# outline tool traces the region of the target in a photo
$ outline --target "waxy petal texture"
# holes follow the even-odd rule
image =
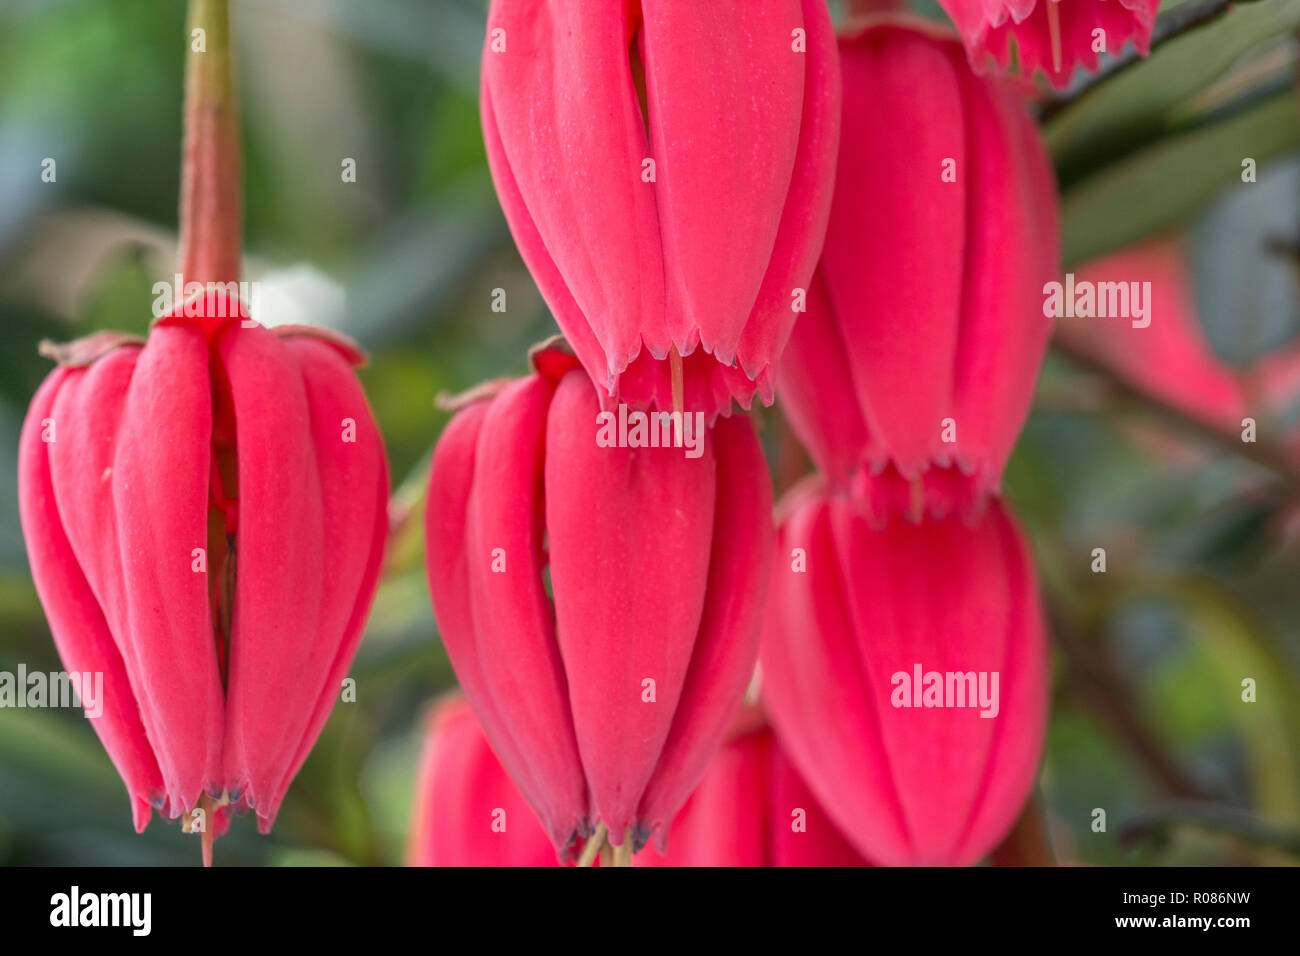
[[[1104,41],[1104,51],[1118,57],[1130,38],[1140,55],[1147,56],[1160,0],[938,0],[961,33],[973,68],[982,70],[990,56],[1002,70],[1009,66],[1014,45],[1020,71],[1028,77],[1041,70],[1053,87],[1066,88],[1078,65],[1095,72],[1099,63],[1098,40]]]
[[[616,846],[630,833],[638,849],[652,833],[662,831],[698,780],[739,706],[756,654],[772,534],[770,480],[751,425],[741,418],[698,433],[698,455],[683,447],[599,443],[600,406],[596,392],[574,358],[551,349],[535,357],[538,374],[502,385],[491,397],[471,403],[452,420],[433,455],[426,522],[428,569],[435,614],[451,661],[492,745],[561,852],[603,822]]]
[[[636,859],[638,864],[656,866],[869,866],[830,820],[777,743],[770,730],[765,728],[731,738],[718,752],[702,780],[673,822],[672,840],[664,851],[644,853]]]
[[[226,773],[258,813],[260,828],[268,831],[285,790],[310,749],[340,691],[340,682],[354,653],[376,584],[387,530],[387,472],[381,437],[346,358],[332,345],[309,336],[280,337],[266,330],[228,328],[218,343],[234,397],[239,440],[240,536],[226,734]]]
[[[714,427],[714,445],[718,474],[713,537],[715,542],[708,573],[707,598],[683,693],[655,772],[642,798],[639,816],[663,845],[669,821],[704,773],[719,738],[744,694],[752,675],[752,662],[756,656],[767,585],[764,569],[770,565],[773,536],[771,528],[772,496],[762,452],[747,421],[724,419]]]
[[[854,866],[867,865],[827,817],[765,726],[738,731],[718,749],[697,787],[672,821],[672,839],[666,853],[647,851],[633,858],[637,866]],[[473,712],[462,697],[453,696],[439,701],[430,711],[415,786],[407,853],[410,866],[556,866],[558,861],[551,842],[520,791],[493,752]]]
[[[1047,683],[1044,629],[1032,564],[1022,536],[1000,504],[991,506],[974,529],[954,519],[913,524],[899,520],[878,531],[844,498],[826,495],[813,483],[796,488],[784,504],[762,653],[765,703],[780,741],[822,805],[863,855],[884,865],[973,863],[990,850],[1013,823],[1034,779],[1045,732]],[[939,697],[929,695],[933,673],[939,675]]]
[[[674,448],[644,449],[600,448],[593,438],[599,405],[594,391],[581,375],[570,374],[559,384],[549,425],[546,476],[551,572],[561,649],[566,662],[574,723],[594,802],[619,841],[630,824],[673,722],[704,611],[717,485],[712,447],[696,461]],[[654,702],[643,701],[646,680],[654,681]]]
[[[829,16],[822,0],[778,0],[756,5],[727,0],[701,5],[654,0],[595,4],[573,0],[544,4],[518,0],[495,0],[489,14],[481,97],[485,141],[494,181],[516,242],[552,311],[606,403],[670,408],[669,349],[684,357],[685,407],[713,416],[729,412],[733,398],[748,408],[756,391],[770,403],[775,365],[794,321],[793,296],[807,284],[825,231],[839,122],[839,81]]]
[[[94,724],[130,790],[136,829],[147,824],[150,804],[169,817],[188,816],[204,794],[217,799],[213,832],[224,831],[231,810],[256,809],[261,829],[268,830],[285,792],[327,718],[357,643],[377,579],[387,527],[387,466],[380,436],[351,368],[356,352],[333,335],[302,328],[243,328],[238,304],[209,296],[199,316],[181,310],[155,324],[146,343],[103,348],[52,372],[30,409],[20,449],[20,502],[34,577],[67,669],[104,672],[104,712]]]
[[[132,699],[129,677],[102,608],[79,565],[61,523],[42,434],[55,420],[51,415],[54,395],[71,372],[59,368],[44,382],[33,401],[22,434],[19,451],[20,515],[34,580],[62,661],[70,673],[103,673],[102,691],[105,701]],[[148,741],[138,708],[107,706],[91,722],[130,793],[134,825],[138,833],[146,827],[154,805],[163,805],[166,791],[159,765]]]
[[[414,866],[529,866],[552,867],[559,865],[553,844],[520,791],[493,752],[471,708],[462,698],[454,697],[435,704],[427,718],[424,745],[418,769],[408,840],[407,864]]]
[[[558,713],[548,727],[521,745],[513,734],[516,709],[529,707],[532,702],[504,696],[499,703],[491,684],[484,677],[484,662],[478,648],[481,631],[475,620],[471,581],[491,572],[491,555],[468,551],[469,501],[476,488],[476,455],[490,403],[478,402],[462,410],[448,425],[434,450],[426,510],[426,563],[434,611],[443,643],[456,670],[461,687],[494,744],[494,748],[519,788],[527,794],[554,845],[565,847],[586,828],[586,787],[568,712],[567,689],[552,689],[537,702],[538,711]],[[526,653],[559,661],[558,649],[548,631],[543,645],[530,647]],[[542,668],[543,680],[553,670],[549,663]],[[524,640],[534,641],[538,635],[524,634]],[[515,565],[529,557],[516,554]],[[534,716],[521,726],[532,728]],[[527,477],[536,477],[536,467]],[[483,638],[496,641],[495,634]]]
[[[782,363],[781,386],[791,423],[833,487],[853,489],[866,511],[882,521],[893,514],[974,514],[999,489],[1003,467],[1025,418],[1051,326],[1042,311],[1042,288],[1056,272],[1058,253],[1056,196],[1046,153],[1025,107],[1006,85],[972,76],[956,43],[902,20],[885,20],[840,40],[844,95],[840,166],[822,260]]]
[[[224,715],[220,675],[211,628],[206,576],[192,572],[192,549],[206,547],[211,419],[207,345],[202,333],[192,327],[163,325],[142,349],[118,348],[87,367],[67,370],[51,408],[55,440],[43,445],[49,461],[52,494],[75,561],[67,570],[83,573],[102,610],[134,691],[128,705],[136,707],[165,780],[165,812],[172,816],[192,811],[205,788],[221,782],[221,731]],[[126,702],[107,700],[105,707],[120,707]]]

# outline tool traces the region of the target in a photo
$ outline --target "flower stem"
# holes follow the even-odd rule
[[[1053,855],[1047,831],[1042,799],[1036,792],[1028,800],[1015,824],[991,856],[991,863],[996,867],[1053,866]]]
[[[599,822],[593,833],[584,844],[583,849],[576,862],[577,867],[591,867],[596,857],[606,842],[607,829],[604,822]]]
[[[1274,473],[1279,483],[1279,491],[1289,499],[1300,497],[1300,469],[1286,448],[1273,441],[1242,442],[1240,432],[1207,422],[1171,403],[1140,385],[1125,378],[1113,367],[1058,335],[1051,340],[1053,350],[1069,359],[1074,365],[1099,377],[1116,393],[1132,400],[1138,405],[1184,431],[1198,436],[1235,455]]]
[[[674,344],[670,348],[668,359],[670,368],[673,411],[678,414],[684,412],[684,382],[682,358]]]
[[[1053,70],[1053,74],[1059,74],[1061,70],[1061,41],[1059,15],[1056,0],[1046,0],[1046,10],[1051,46]]]
[[[632,835],[630,827],[621,845],[612,849],[613,865],[617,867],[630,867],[632,864]]]
[[[240,131],[232,75],[228,0],[191,0],[189,7],[182,171],[179,218],[180,232],[179,270],[185,282],[238,282],[242,244],[242,165]]]
[[[204,815],[204,828],[201,834],[201,847],[202,863],[205,868],[211,868],[213,860],[213,845],[215,837],[216,814],[219,803],[205,793],[200,796],[199,805]]]

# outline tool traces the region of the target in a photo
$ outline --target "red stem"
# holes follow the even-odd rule
[[[239,280],[242,243],[242,165],[240,131],[232,78],[228,7],[227,0],[191,0],[186,41],[188,45],[184,115],[184,140],[179,220],[180,224],[179,268],[185,283],[225,283]],[[203,52],[197,51],[195,30],[202,30]]]

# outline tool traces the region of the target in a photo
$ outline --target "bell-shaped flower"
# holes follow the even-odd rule
[[[1040,69],[1054,88],[1065,88],[1079,64],[1092,72],[1097,69],[1101,52],[1118,56],[1130,37],[1141,56],[1147,56],[1160,0],[938,0],[961,33],[973,67],[979,70],[990,57],[1004,70],[1011,63],[1013,46],[1018,66],[1026,77]]]
[[[689,411],[727,414],[734,398],[748,409],[756,391],[771,404],[776,363],[797,316],[822,242],[834,173],[839,116],[839,80],[832,27],[824,0],[715,0],[705,3],[647,0],[628,2],[494,0],[489,13],[482,68],[482,122],[491,172],[515,241],[558,323],[607,404],[672,409],[678,396]]]
[[[157,322],[145,341],[106,332],[50,351],[59,361],[32,401],[19,443],[19,493],[21,517],[35,584],[67,671],[103,675],[103,712],[90,720],[127,785],[137,831],[146,827],[152,807],[189,825],[202,818],[205,837],[225,827],[230,810],[255,810],[261,831],[269,830],[283,797],[331,710],[352,657],[374,592],[386,537],[387,465],[382,439],[351,367],[362,359],[355,346],[341,336],[306,327],[265,328],[248,321],[237,302],[211,293]]]
[[[1029,794],[1038,767],[1047,716],[1047,646],[1034,569],[1023,536],[1001,504],[991,505],[974,528],[959,520],[894,521],[877,531],[845,495],[827,495],[816,480],[797,486],[782,502],[761,657],[764,704],[781,744],[827,814],[865,857],[882,865],[963,865],[979,860],[1008,832]]]
[[[769,729],[761,727],[734,737],[720,749],[704,777],[674,821],[671,838],[664,854],[648,851],[636,858],[642,866],[869,866],[836,827],[783,752]]]
[[[463,408],[447,426],[433,454],[426,518],[426,556],[435,615],[452,665],[497,754],[539,816],[558,851],[604,827],[616,847],[630,831],[634,847],[663,832],[702,774],[738,707],[755,658],[772,539],[770,478],[754,430],[746,418],[726,418],[707,429],[703,414],[615,422],[615,413],[601,411],[596,391],[574,357],[550,347],[535,354],[536,374],[500,385]]]
[[[958,42],[903,20],[878,20],[840,40],[844,101],[839,167],[826,242],[808,301],[781,362],[780,401],[801,440],[834,488],[851,486],[866,510],[874,515],[976,513],[999,487],[1004,466],[1025,419],[1052,324],[1044,314],[1044,285],[1058,275],[1058,213],[1052,173],[1040,136],[1019,98],[1003,82],[971,74]]]
[[[721,746],[695,791],[676,815],[666,854],[646,851],[633,859],[636,866],[847,866],[866,864],[829,820],[760,719],[752,722],[753,709],[746,709],[736,724],[751,724],[739,729]],[[412,806],[407,859],[414,866],[555,866],[560,863],[542,826],[492,750],[474,714],[458,694],[438,702],[428,716]]]
[[[462,696],[456,695],[438,701],[429,711],[417,774],[408,835],[407,861],[410,866],[556,866],[560,864],[553,845],[532,809],[493,752],[474,713]]]

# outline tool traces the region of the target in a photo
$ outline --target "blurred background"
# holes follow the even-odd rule
[[[1006,493],[1025,520],[1037,553],[1055,639],[1052,725],[1038,791],[1055,855],[1062,862],[1138,864],[1274,864],[1300,861],[1300,343],[1300,102],[1296,98],[1300,0],[1253,0],[1159,45],[1153,56],[1098,83],[1082,76],[1063,97],[1036,97],[1062,189],[1067,268],[1115,279],[1156,279],[1157,330],[1063,321],[1007,479]],[[423,707],[455,684],[430,611],[420,543],[420,498],[429,451],[448,418],[433,398],[525,369],[527,348],[556,330],[513,245],[491,187],[478,126],[477,73],[487,4],[481,0],[235,0],[237,69],[244,136],[247,277],[261,283],[260,319],[330,325],[359,340],[372,359],[360,374],[387,441],[399,520],[385,575],[354,668],[359,700],[337,706],[267,838],[241,817],[217,844],[217,864],[381,864],[402,862]],[[16,508],[16,438],[30,397],[51,367],[35,347],[108,327],[143,334],[151,321],[152,285],[175,271],[185,4],[138,0],[5,0],[0,3],[0,580],[0,670],[60,668],[29,574]],[[133,834],[125,790],[85,719],[75,711],[0,709],[0,864],[198,864],[197,841],[156,817],[143,836]],[[808,467],[780,419],[779,404],[758,417],[780,490]],[[1257,443],[1241,442],[1241,417],[1257,419]],[[491,311],[493,289],[507,290],[507,312]],[[1164,16],[1211,4],[1164,2]],[[1106,809],[1107,832],[1092,832],[1093,808]],[[344,159],[356,160],[356,182],[340,181]],[[1242,702],[1242,679],[1256,681],[1256,702]],[[44,159],[55,159],[55,182],[41,181]],[[1094,572],[1094,548],[1106,549],[1106,572]],[[928,1],[917,12],[943,17]]]

